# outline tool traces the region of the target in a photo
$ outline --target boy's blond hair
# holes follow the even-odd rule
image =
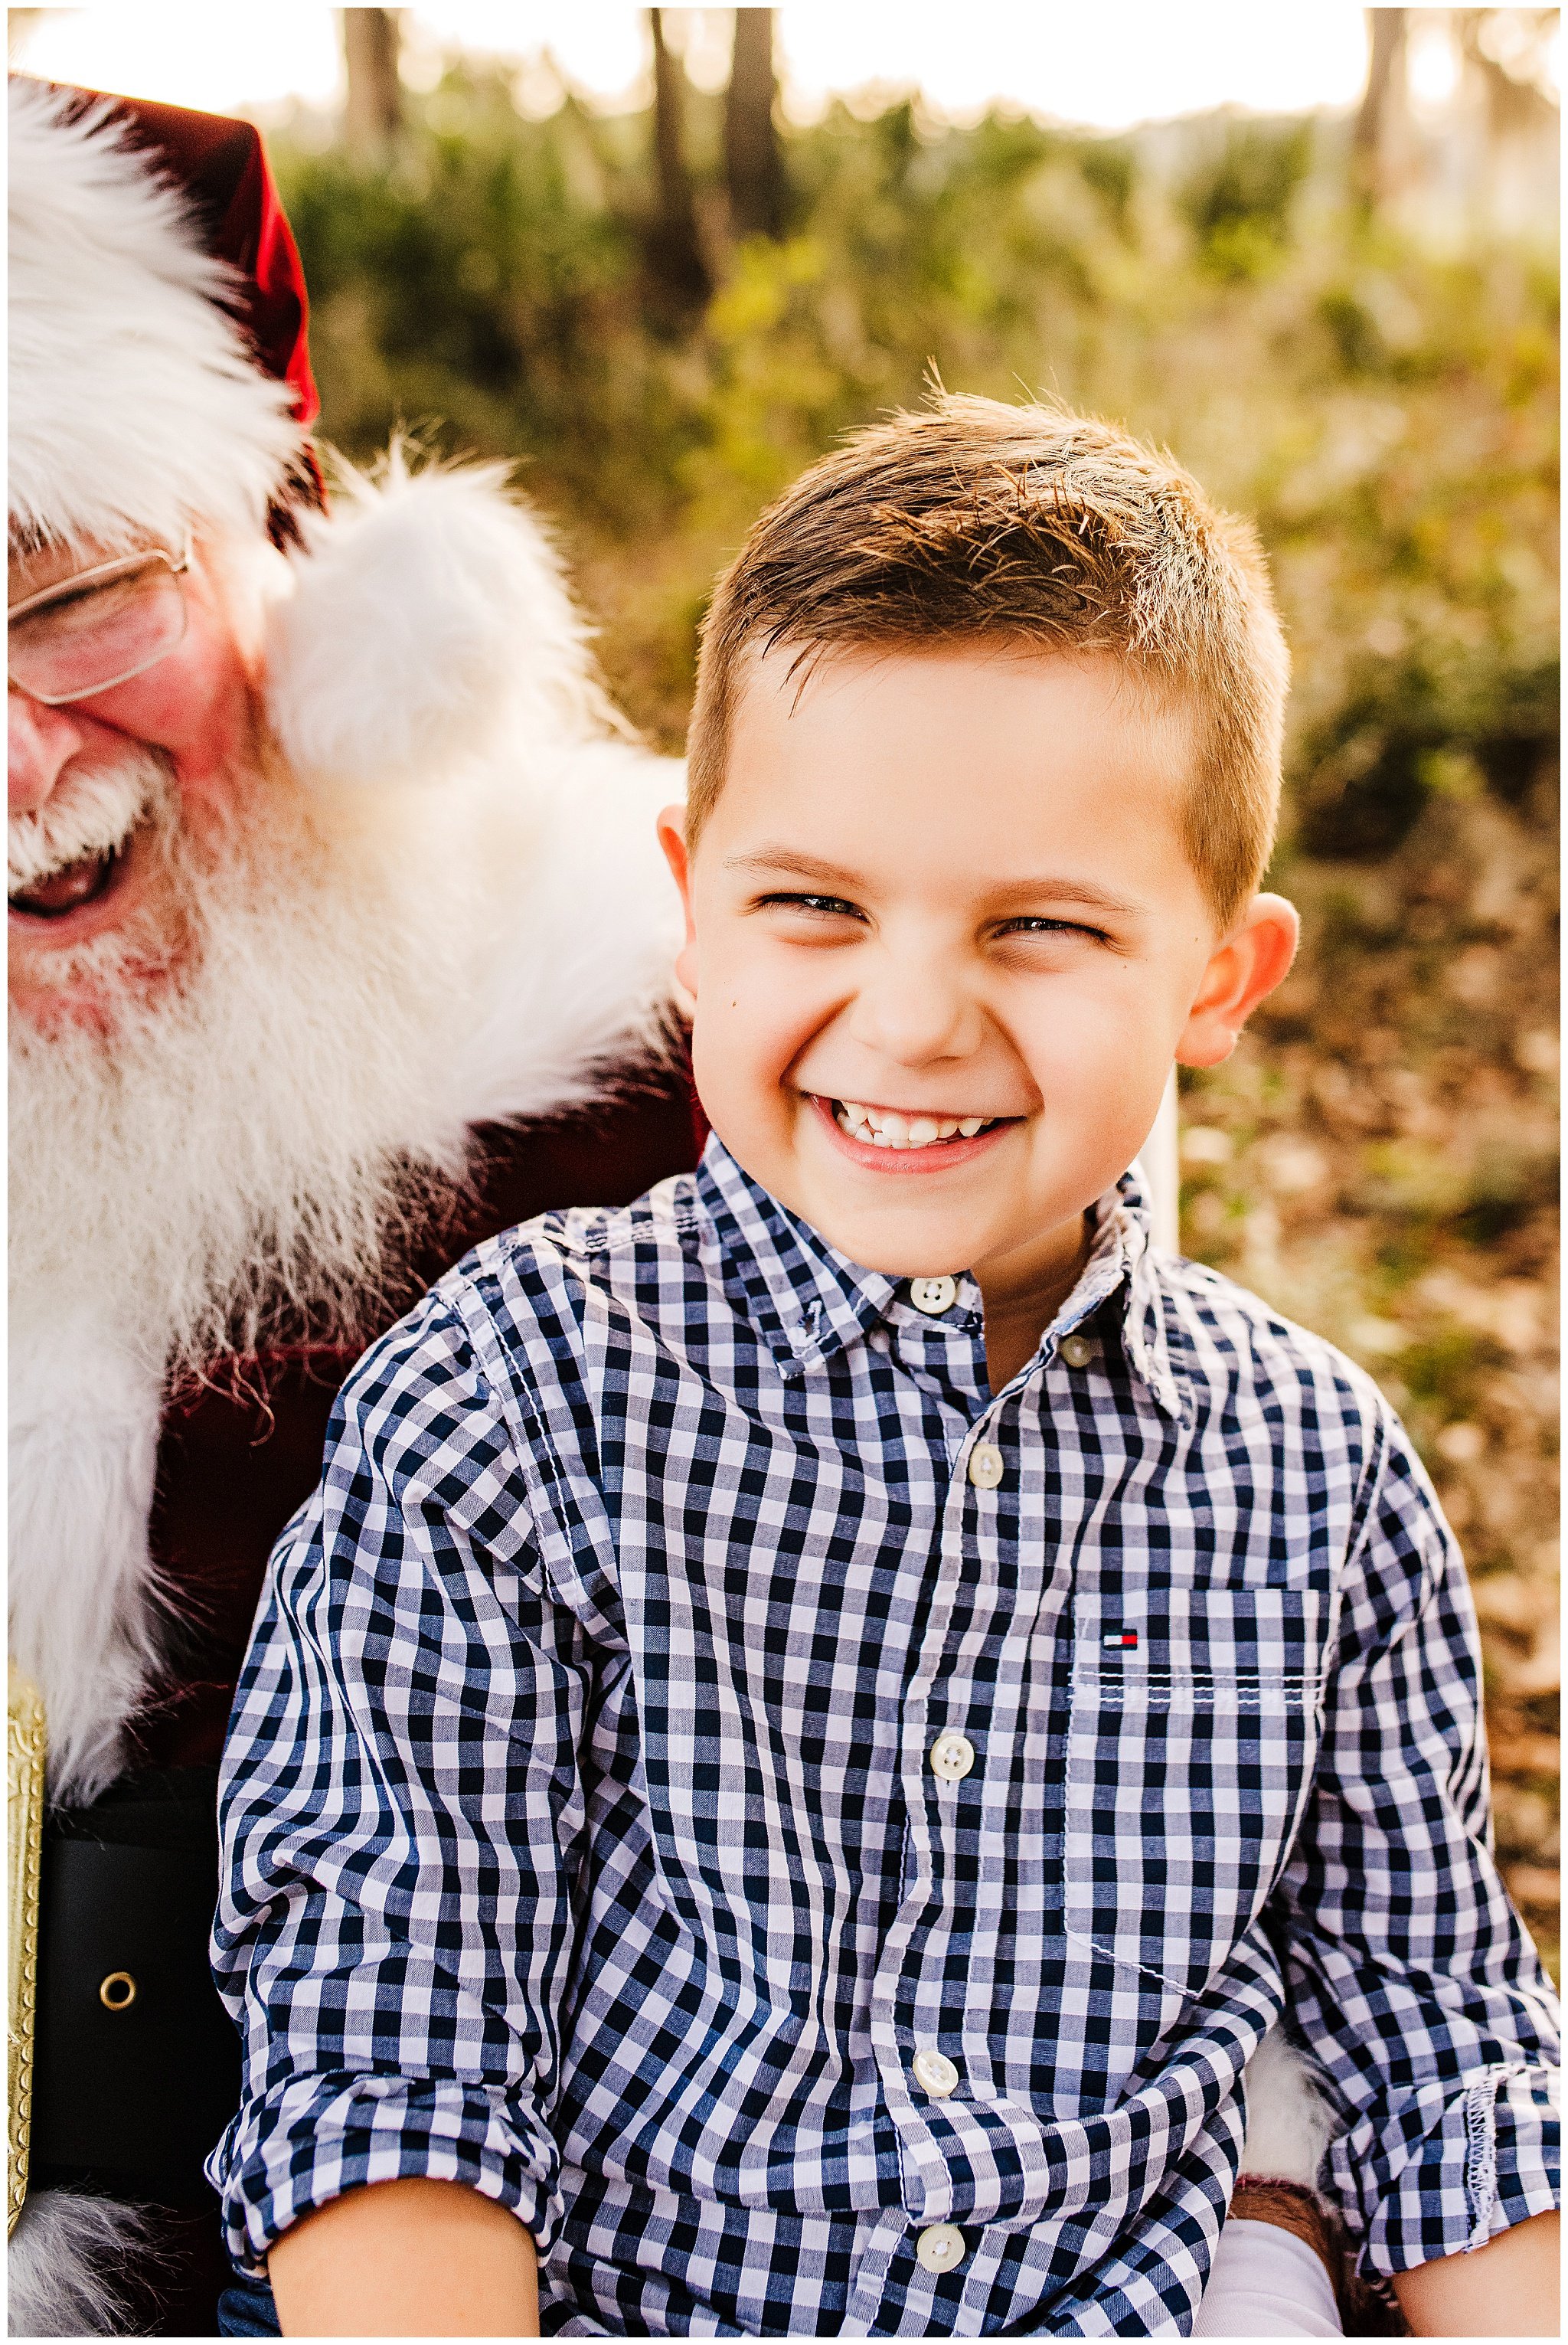
[[[1078,654],[1109,653],[1195,717],[1194,767],[1182,814],[1183,843],[1222,932],[1240,916],[1269,863],[1277,818],[1288,658],[1260,549],[1251,525],[1218,511],[1187,472],[1110,425],[1047,407],[938,393],[927,408],[868,428],[808,470],[760,519],[718,587],[704,624],[689,746],[688,840],[693,845],[720,792],[744,672],[750,660],[776,646],[794,650],[797,665],[838,648],[945,646],[975,642]]]

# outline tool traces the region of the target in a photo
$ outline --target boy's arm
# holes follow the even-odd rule
[[[283,2335],[350,2337],[539,2337],[537,2262],[531,2238],[511,2212],[460,2184],[407,2178],[364,2188],[334,2199],[283,2234],[270,2250],[268,2271]]]
[[[1557,2337],[1560,2333],[1560,2218],[1554,2213],[1530,2217],[1473,2252],[1431,2260],[1395,2275],[1392,2285],[1411,2333],[1418,2337]]]
[[[380,2218],[379,2187],[408,2178],[458,2187],[470,2223],[490,2219],[467,2203],[481,2197],[506,2217],[509,2244],[544,2231],[561,2167],[551,2120],[558,2079],[558,2014],[576,1936],[571,1886],[585,1795],[579,1761],[595,1664],[576,1617],[545,1580],[519,1446],[460,1309],[438,1291],[365,1355],[334,1408],[322,1486],[275,1551],[230,1725],[221,1791],[225,1882],[212,1944],[218,1985],[245,2035],[245,2099],[207,2170],[223,2198],[230,2253],[247,2272],[263,2270],[278,2240],[351,2193],[362,2202],[351,2228]],[[279,2259],[286,2275],[310,2235],[302,2230]]]
[[[1464,1567],[1402,1427],[1384,1412],[1374,1426],[1374,1467],[1361,1533],[1347,1562],[1312,1797],[1270,1909],[1270,1930],[1285,1967],[1291,2028],[1322,2066],[1346,2122],[1330,2154],[1330,2177],[1363,2268],[1409,2290],[1412,2316],[1442,2320],[1445,2302],[1464,2300],[1463,2333],[1478,2333],[1470,2299],[1487,2293],[1492,2333],[1522,2334],[1543,2232],[1508,2244],[1509,2233],[1558,2205],[1557,2000],[1502,1884],[1492,1853],[1478,1639]]]

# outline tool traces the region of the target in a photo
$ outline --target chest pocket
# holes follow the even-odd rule
[[[1118,1608],[1110,1590],[1077,1609],[1066,1771],[1064,1920],[1067,1936],[1186,1996],[1200,1991],[1256,1920],[1286,1857],[1304,1804],[1320,1737],[1328,1596],[1319,1589],[1142,1587]]]

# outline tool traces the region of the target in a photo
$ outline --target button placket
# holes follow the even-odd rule
[[[942,1722],[944,1712],[963,1717],[976,1690],[966,1675],[947,1676],[948,1642],[966,1558],[974,1559],[996,1537],[996,1512],[969,1477],[968,1460],[977,1438],[996,1421],[1005,1396],[995,1395],[965,1432],[950,1467],[937,1528],[937,1578],[905,1696],[900,1766],[908,1819],[908,1860],[898,1912],[885,1939],[872,1994],[871,2033],[906,2174],[923,2186],[924,2211],[937,2221],[955,2208],[950,2127],[957,2121],[962,2140],[977,2123],[976,2147],[989,2130],[971,2107],[956,2067],[950,2094],[931,2091],[916,2072],[910,2029],[917,2045],[950,2025],[940,1975],[926,1970],[926,1939],[916,1936],[928,1914],[940,1851],[943,1854],[944,1905],[950,1906],[956,1891],[955,1833],[960,1812],[958,1785],[977,1768],[980,1757],[969,1737]],[[933,1749],[942,1744],[951,1771],[945,1777],[933,1761]],[[939,1682],[945,1700],[932,1720],[932,1697]],[[981,1568],[981,1586],[994,1590],[996,1573]]]
[[[984,1705],[972,1674],[955,1668],[960,1649],[947,1650],[960,1589],[975,1599],[999,1587],[998,1508],[968,1477],[968,1457],[982,1436],[1007,1426],[1004,1492],[1029,1493],[1037,1516],[1038,1445],[1017,1425],[1024,1391],[1042,1388],[1050,1363],[1041,1359],[1020,1385],[991,1397],[954,1452],[941,1529],[944,1557],[957,1556],[981,1584],[944,1584],[940,1636],[921,1642],[916,1677],[928,1724],[918,1787],[910,1783],[915,1704],[906,1702],[903,1763],[908,1808],[910,1863],[899,1915],[889,1936],[873,2001],[873,2033],[916,2221],[958,2230],[963,2250],[949,2270],[976,2269],[981,2226],[1005,2213],[1010,2221],[1018,2197],[1032,2221],[1043,2210],[1052,2181],[1040,2121],[1005,2096],[999,2101],[983,2033],[970,2041],[971,2009],[985,2006],[995,1952],[995,1903],[1001,1892],[1002,1853],[984,1853],[974,1922],[978,1968],[971,1967],[963,2010],[955,2008],[941,1949],[973,1883],[960,1883],[956,1861],[961,1836],[977,1831],[983,1842],[994,1809],[998,1829],[1007,1829],[1007,1765],[988,1771],[961,1725],[972,1717],[995,1715],[1003,1678],[1010,1689],[1000,1726],[1007,1736],[1028,1734],[1018,1680],[1047,1586],[1058,1579],[1066,1550],[1018,1551],[1011,1565],[1017,1584],[1004,1624],[993,1601],[986,1630],[1003,1629],[1011,1659],[996,1684],[987,1682]],[[915,2066],[920,2051],[953,2035],[965,2050],[956,2089],[949,2096],[929,2092]],[[950,1734],[974,1752],[973,1765],[953,1782],[944,1782],[932,1762],[932,1751]],[[943,1914],[921,1928],[937,1880],[943,1882]],[[996,2164],[1016,2157],[1023,2165],[1022,2181],[1008,2180]],[[895,2062],[885,2048],[890,2037],[898,2045]]]
[[[930,2006],[915,2024],[920,2035],[942,2025],[940,1988],[925,1977],[916,1935],[929,1909],[941,1824],[933,1811],[935,1800],[951,1811],[953,1793],[934,1772],[930,1750],[945,1731],[930,1718],[931,1696],[948,1658],[947,1642],[972,1528],[966,1518],[969,1487],[963,1475],[950,1472],[941,1498],[936,1539],[936,1579],[904,1703],[900,1773],[906,1807],[908,1862],[897,1912],[885,1941],[873,1987],[871,2029],[886,2099],[899,2133],[901,2153],[911,2178],[918,2177],[926,2210],[937,2217],[952,2205],[953,2178],[946,2157],[926,2123],[936,2113],[923,2089],[914,2085],[906,2006]],[[962,1708],[966,1690],[960,1683],[950,1690]]]
[[[870,2238],[852,2260],[850,2298],[845,2310],[845,2335],[869,2335],[884,2309],[889,2273],[908,2238],[908,2218],[899,2210],[889,2210],[875,2225]]]

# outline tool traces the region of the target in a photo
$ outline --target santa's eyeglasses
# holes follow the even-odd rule
[[[177,647],[186,634],[187,614],[183,581],[191,561],[189,539],[178,557],[161,549],[140,552],[90,567],[8,606],[8,683],[46,706],[62,706],[127,682],[146,672]]]

